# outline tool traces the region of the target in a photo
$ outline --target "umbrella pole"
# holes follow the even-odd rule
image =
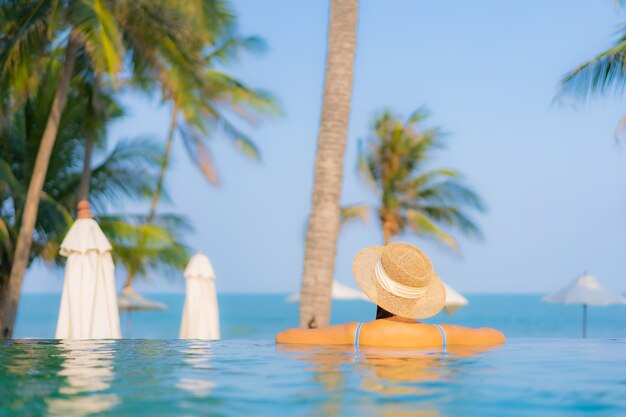
[[[586,333],[587,315],[587,304],[583,304],[583,326],[582,337],[585,338],[586,338]]]

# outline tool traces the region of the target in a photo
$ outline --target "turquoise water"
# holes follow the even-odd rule
[[[500,329],[509,337],[542,338],[578,338],[581,334],[581,307],[549,304],[540,302],[540,295],[469,295],[470,304],[449,317],[443,313],[427,321],[458,324],[474,327],[490,326]],[[228,339],[271,339],[279,330],[297,326],[298,305],[285,302],[285,295],[252,295],[228,294],[219,296],[221,315],[222,337]],[[184,295],[179,294],[151,295],[168,306],[166,311],[125,313],[121,316],[123,337],[155,339],[173,339],[178,337]],[[16,325],[15,338],[53,338],[61,296],[48,294],[43,295],[25,294],[22,299]],[[588,337],[626,338],[626,306],[589,307],[588,318]],[[374,304],[362,301],[339,301],[334,303],[332,318],[334,323],[369,320],[374,316]]]
[[[271,341],[278,330],[297,325],[297,304],[286,303],[283,295],[220,295],[222,342],[177,341],[183,295],[155,295],[169,307],[166,311],[122,314],[123,339],[115,341],[65,341],[45,340],[53,337],[59,302],[59,295],[25,295],[21,302],[15,337],[28,339],[0,342],[0,416],[219,416],[396,416],[400,417],[435,416],[626,416],[626,307],[590,308],[589,313],[589,339],[580,339],[581,307],[543,304],[537,296],[470,296],[470,305],[451,316],[440,315],[428,321],[500,328],[508,337],[507,345],[489,350],[451,350],[444,355],[438,350],[400,350],[364,349],[357,357],[351,348],[278,347]],[[365,301],[334,302],[333,322],[366,320],[374,315],[374,306]]]
[[[512,339],[505,346],[491,350],[451,351],[444,355],[437,351],[395,351],[364,349],[357,358],[351,349],[295,348],[276,347],[271,341],[237,340],[214,342],[167,340],[124,340],[115,341],[69,341],[29,340],[0,342],[0,416],[139,416],[396,416],[400,417],[435,416],[626,416],[626,341],[598,339]]]

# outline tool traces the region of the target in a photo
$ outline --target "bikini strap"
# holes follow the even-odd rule
[[[437,324],[432,324],[436,327],[437,327],[441,334],[442,338],[442,351],[445,352],[446,352],[446,348],[447,344],[446,334],[444,330],[441,325]]]
[[[361,327],[362,327],[364,323],[363,322],[359,322],[361,323],[358,323],[355,330],[354,341],[355,350],[358,351],[359,347],[359,343]]]

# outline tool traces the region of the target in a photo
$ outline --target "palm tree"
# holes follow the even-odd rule
[[[326,326],[329,322],[331,305],[331,289],[335,264],[336,246],[340,223],[340,201],[343,172],[343,160],[348,130],[352,89],[358,8],[358,0],[330,0],[330,11],[323,101],[316,156],[310,218],[308,223],[301,291],[300,312],[300,327]]]
[[[253,160],[260,160],[259,150],[252,140],[230,120],[231,116],[253,125],[258,123],[260,116],[277,114],[279,109],[274,99],[264,91],[250,88],[241,81],[226,73],[215,69],[215,65],[224,65],[230,63],[228,58],[237,54],[242,50],[257,50],[262,47],[262,42],[255,37],[241,38],[233,36],[214,47],[204,60],[204,68],[197,80],[178,83],[175,87],[167,86],[163,94],[171,104],[171,120],[166,141],[166,150],[163,157],[162,170],[150,210],[150,217],[156,212],[160,196],[159,192],[164,180],[170,157],[171,147],[176,133],[179,133],[192,161],[211,184],[217,185],[219,181],[216,169],[212,162],[211,153],[206,140],[214,130],[218,130],[249,158]]]
[[[243,50],[252,51],[260,50],[263,46],[261,41],[254,37],[241,38],[230,33],[230,28],[224,27],[228,30],[224,40],[218,40],[219,44],[213,47],[204,59],[204,67],[199,78],[192,79],[181,75],[176,77],[180,82],[165,85],[162,95],[171,103],[172,112],[161,167],[146,222],[149,225],[155,218],[171,155],[171,150],[176,132],[181,138],[191,160],[210,183],[216,186],[219,182],[217,170],[214,165],[207,139],[212,131],[218,130],[249,158],[256,161],[260,160],[260,153],[254,142],[230,120],[232,115],[250,124],[256,124],[263,114],[276,114],[280,111],[273,98],[263,91],[249,88],[244,83],[224,72],[213,68],[217,65],[225,65]],[[128,273],[124,288],[132,287],[135,277],[135,273]]]
[[[126,56],[131,64],[129,70],[143,80],[154,79],[156,74],[165,74],[163,68],[188,65],[190,69],[200,67],[203,47],[202,38],[196,35],[195,24],[200,23],[194,14],[202,3],[210,3],[210,0],[189,2],[187,7],[180,7],[179,2],[163,0],[159,1],[138,0],[133,1],[92,0],[61,2],[53,0],[13,0],[3,5],[0,15],[0,86],[6,88],[7,96],[2,98],[2,109],[13,108],[37,90],[39,74],[51,60],[61,66],[52,103],[39,146],[25,199],[10,277],[0,288],[0,337],[10,337],[15,319],[23,275],[28,264],[38,211],[50,159],[68,97],[71,82],[78,61],[84,60],[89,71],[107,78],[114,86]],[[158,82],[167,82],[166,78]]]
[[[59,134],[54,147],[44,187],[35,229],[33,244],[29,256],[29,263],[36,259],[59,265],[63,263],[59,248],[75,217],[78,184],[84,180],[83,169],[85,149],[88,143],[85,139],[87,125],[94,129],[88,133],[94,137],[102,137],[104,126],[95,124],[87,124],[85,114],[89,112],[89,102],[94,99],[81,88],[73,88],[70,92],[70,100],[61,119]],[[41,133],[54,92],[55,82],[44,82],[36,97],[31,98],[12,115],[12,121],[0,134],[0,282],[8,280],[14,259],[13,248],[17,239],[25,192],[33,167],[34,152],[41,138]],[[126,200],[145,201],[150,197],[160,158],[160,149],[153,146],[149,140],[121,141],[110,153],[100,152],[100,161],[90,168],[89,183],[90,201],[99,213],[106,213],[108,205],[118,207]],[[148,259],[148,266],[153,269],[182,269],[188,255],[187,247],[180,242],[179,232],[186,229],[186,221],[176,216],[158,216],[152,226],[143,225],[137,216],[119,213],[100,216],[96,218],[114,246],[113,259],[127,270],[135,267],[134,258],[139,252],[137,243],[140,238],[147,242],[144,257]],[[112,98],[101,92],[99,98],[111,120],[122,116],[122,111]],[[59,76],[53,70],[43,78]],[[100,142],[96,141],[95,148],[100,151]]]
[[[431,128],[420,130],[418,125],[428,117],[428,113],[421,109],[414,112],[405,123],[386,111],[375,120],[371,137],[360,143],[359,158],[359,170],[373,187],[379,198],[379,203],[374,206],[383,234],[383,244],[388,244],[392,238],[409,230],[418,236],[432,238],[454,249],[458,247],[457,242],[447,231],[451,228],[457,229],[466,235],[480,237],[479,228],[467,214],[465,209],[484,210],[484,206],[479,196],[463,184],[461,174],[457,171],[449,169],[425,169],[424,164],[431,155],[432,150],[441,147],[441,133],[439,129]]]
[[[568,95],[581,100],[585,100],[595,95],[604,95],[611,92],[618,93],[623,92],[626,81],[626,26],[623,26],[613,46],[591,59],[579,65],[563,77],[560,82],[557,97],[562,97]],[[620,135],[626,126],[626,116],[623,116],[619,122],[616,131],[616,136]],[[623,6],[624,1],[618,0],[618,4]]]

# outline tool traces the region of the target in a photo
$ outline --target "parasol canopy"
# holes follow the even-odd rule
[[[209,258],[202,253],[198,253],[191,258],[184,273],[186,280],[186,295],[180,332],[180,339],[193,339],[220,340],[220,335],[219,311],[215,285],[215,275]]]
[[[110,253],[112,248],[96,221],[92,219],[87,207],[79,215],[61,245],[60,254],[67,257],[62,295],[55,338],[60,339],[112,339],[121,337],[118,307],[116,298],[114,264]]]
[[[603,287],[597,278],[588,274],[584,274],[571,283],[562,289],[543,297],[542,301],[549,303],[566,304],[579,304],[583,306],[583,337],[586,337],[587,306],[606,306],[614,304],[626,304],[626,299],[622,294],[610,290]]]

